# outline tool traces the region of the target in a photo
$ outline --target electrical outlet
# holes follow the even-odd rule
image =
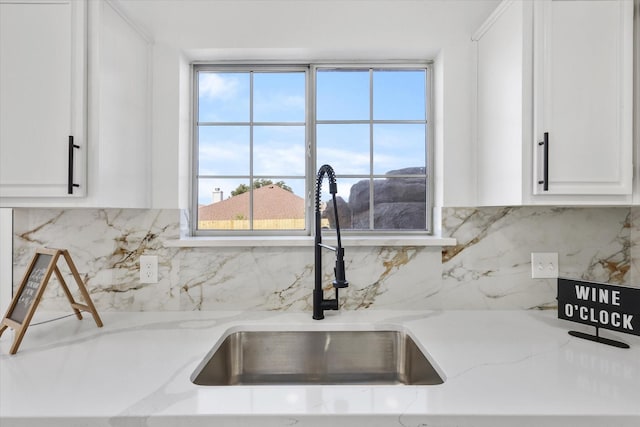
[[[158,257],[149,255],[142,255],[139,257],[140,271],[140,283],[158,283]]]
[[[558,253],[531,253],[531,270],[532,278],[558,278],[559,273],[558,262]]]

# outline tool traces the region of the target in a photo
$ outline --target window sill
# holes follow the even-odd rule
[[[259,237],[251,236],[240,236],[236,237],[184,237],[178,240],[169,240],[164,243],[164,247],[312,247],[315,239],[311,236],[263,236]],[[403,246],[439,247],[454,246],[458,243],[455,238],[432,236],[399,236],[342,236],[342,243],[344,247]],[[335,238],[323,238],[323,243],[335,244]]]

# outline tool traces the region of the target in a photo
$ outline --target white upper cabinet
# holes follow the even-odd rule
[[[505,1],[473,38],[477,43],[477,106],[478,200],[480,205],[524,204],[626,204],[631,202],[633,173],[632,102],[633,2],[629,0],[609,1],[546,0],[533,2]]]
[[[149,39],[109,0],[92,1],[68,0],[8,1],[0,0],[1,33],[0,42],[1,53],[0,168],[0,207],[98,207],[143,208],[150,206],[150,75],[149,68],[151,45]],[[68,195],[69,151],[73,154],[73,195]],[[72,135],[74,147],[68,148]]]
[[[532,11],[530,2],[506,1],[501,3],[491,16],[472,38],[476,43],[477,65],[477,89],[476,144],[478,204],[483,205],[520,205],[523,201],[523,190],[526,185],[526,164],[531,160],[531,154],[525,148],[525,141],[530,139],[531,125],[531,109],[528,105],[531,99],[532,64],[531,59]]]
[[[536,153],[534,194],[572,195],[577,194],[600,195],[629,195],[632,191],[632,101],[633,3],[629,1],[569,1],[555,0],[534,3],[534,121],[536,141],[543,142],[546,132],[548,141],[548,183],[538,184],[544,180],[544,145]]]
[[[86,187],[86,133],[85,129],[86,69],[86,14],[85,1],[14,1],[0,3],[0,197],[71,197],[84,195]]]
[[[149,67],[151,49],[149,39],[117,8],[117,4],[108,0],[90,3],[89,20],[89,98],[88,135],[91,146],[89,153],[89,203],[94,206],[109,207],[146,208],[150,206],[150,89],[151,81]]]

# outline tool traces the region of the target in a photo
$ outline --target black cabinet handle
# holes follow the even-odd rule
[[[73,187],[79,187],[79,184],[74,184],[74,149],[78,149],[81,147],[74,144],[74,137],[70,134],[68,145],[68,157],[69,161],[68,166],[68,194],[73,194]]]
[[[538,142],[538,145],[542,145],[544,150],[543,167],[543,179],[538,181],[538,184],[543,184],[543,191],[548,191],[549,173],[549,133],[545,131],[544,135],[544,139],[542,142]]]

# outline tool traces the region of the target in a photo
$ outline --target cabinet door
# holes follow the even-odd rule
[[[632,37],[633,4],[630,0],[612,1],[581,1],[548,0],[534,3],[534,160],[534,194],[583,195],[629,195],[632,191]],[[546,163],[543,141],[548,134],[548,154]],[[548,178],[545,186],[545,163]]]
[[[0,112],[0,197],[21,197],[68,196],[69,160],[69,136],[73,136],[75,145],[79,147],[74,149],[74,181],[81,186],[73,189],[73,195],[81,195],[84,190],[86,148],[84,130],[84,43],[85,2],[71,1],[43,2],[16,1],[0,3]]]

